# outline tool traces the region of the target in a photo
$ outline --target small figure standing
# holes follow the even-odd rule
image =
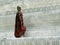
[[[16,38],[18,38],[22,36],[24,36],[26,29],[25,25],[24,27],[23,19],[23,15],[21,11],[21,7],[17,6],[17,10],[18,10],[16,15],[15,26],[15,33],[14,34]]]

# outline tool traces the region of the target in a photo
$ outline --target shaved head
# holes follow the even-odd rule
[[[17,10],[20,11],[21,11],[21,7],[19,6],[17,6]]]

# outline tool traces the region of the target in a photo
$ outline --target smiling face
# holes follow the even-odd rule
[[[17,6],[17,10],[20,11],[21,11],[21,7]]]

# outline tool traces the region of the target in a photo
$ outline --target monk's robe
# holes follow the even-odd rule
[[[15,33],[14,34],[16,38],[19,37],[23,36],[26,30],[26,28],[23,23],[23,14],[21,12],[17,12],[15,22]]]

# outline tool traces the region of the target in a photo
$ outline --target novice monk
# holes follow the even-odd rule
[[[17,10],[18,10],[16,15],[15,26],[15,33],[14,34],[16,38],[18,38],[22,36],[24,36],[25,30],[26,32],[26,27],[24,26],[23,19],[23,15],[21,11],[21,7],[17,6]]]

